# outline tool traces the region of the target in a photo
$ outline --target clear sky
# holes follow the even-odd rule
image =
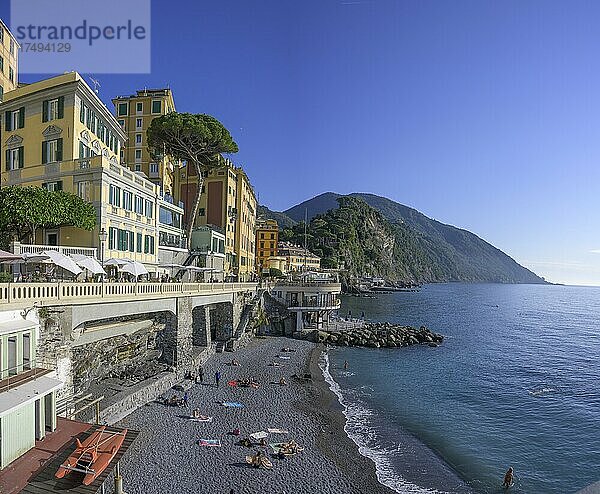
[[[129,94],[140,88],[171,86],[178,110],[213,114],[230,129],[241,150],[233,159],[246,168],[263,204],[280,211],[321,192],[371,192],[394,199],[439,220],[471,230],[552,282],[600,285],[600,138],[600,3],[592,1],[518,1],[274,0],[221,0],[217,2],[173,0],[152,2],[152,73],[148,75],[91,74],[102,83],[100,95],[108,105],[113,95]],[[41,78],[26,75],[24,82]]]

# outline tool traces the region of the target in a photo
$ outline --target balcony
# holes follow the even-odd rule
[[[47,250],[57,251],[65,255],[80,254],[96,258],[98,252],[97,248],[78,247],[52,246],[48,245],[43,245],[21,244],[16,242],[12,244],[13,246],[13,252],[16,254],[38,254]]]

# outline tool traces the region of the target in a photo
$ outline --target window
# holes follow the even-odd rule
[[[108,248],[112,250],[116,248],[117,229],[113,227],[109,227],[109,231]]]
[[[0,85],[0,102],[3,100],[3,96],[4,90],[3,86]]]
[[[14,70],[10,65],[9,67],[9,79],[13,84],[14,82]]]
[[[132,192],[128,191],[123,191],[123,208],[129,211],[133,211],[133,196]]]
[[[63,157],[63,138],[46,141],[42,142],[42,164],[51,163],[62,161]]]
[[[92,201],[91,197],[92,185],[90,181],[82,181],[77,183],[77,195],[83,200],[87,202]]]
[[[0,72],[4,73],[4,61],[3,57],[0,56]]]
[[[136,163],[134,167],[134,168],[136,172],[140,172],[141,170],[141,165],[140,163]]]
[[[264,242],[260,242],[260,248],[263,249],[264,249]]]
[[[265,238],[265,234],[264,233],[260,233],[260,239],[264,239]]]
[[[134,252],[135,250],[135,233],[133,232],[127,232],[128,234],[128,249],[130,252]]]
[[[271,239],[275,239],[275,234],[273,233],[272,232],[270,237]]]
[[[142,127],[142,123],[143,119],[141,118],[136,118],[136,129],[141,129]]]
[[[205,208],[199,208],[199,210],[198,215],[201,216],[205,216]]]
[[[0,26],[0,42],[3,42],[4,40],[4,31]]]
[[[11,149],[6,149],[6,170],[8,171],[23,168],[24,161],[23,156],[24,152],[24,148],[22,147]]]
[[[142,135],[141,133],[137,133],[135,136],[135,140],[136,144],[141,144],[142,142]]]
[[[13,111],[5,111],[5,130],[8,131],[24,128],[25,118],[25,109],[26,108],[22,107],[18,109]]]
[[[121,189],[118,187],[114,185],[110,185],[109,188],[109,204],[114,205],[112,206],[120,207],[121,203]]]
[[[143,244],[142,246],[143,239],[143,235],[141,233],[137,233],[137,251],[138,253],[142,253]]]
[[[142,156],[142,150],[138,149],[136,150],[135,151],[135,159],[137,160],[141,160]]]
[[[50,100],[43,101],[42,116],[42,121],[45,122],[63,118],[64,114],[64,96]]]
[[[42,184],[42,188],[43,188],[51,192],[58,191],[62,190],[62,181],[57,181],[55,182],[47,182]]]
[[[150,163],[150,173],[154,175],[158,175],[158,164],[156,163]]]
[[[149,218],[153,218],[153,213],[154,205],[152,201],[146,200],[145,203],[145,216]]]
[[[135,196],[135,212],[138,214],[143,215],[144,213],[144,201],[143,197],[137,196]]]
[[[118,122],[122,129],[124,130],[125,128],[125,120],[123,119],[119,119]],[[104,136],[101,137],[104,138]]]
[[[82,159],[87,158],[91,156],[91,152],[90,148],[80,141],[79,144],[79,158]]]
[[[14,54],[15,48],[15,43],[13,39],[11,39],[10,42],[10,53],[13,54]]]
[[[119,103],[118,106],[118,116],[124,116],[128,114],[128,104],[126,103]]]
[[[143,111],[143,103],[141,102],[137,102],[136,105],[136,112],[138,113],[142,113]]]
[[[152,104],[152,113],[161,113],[161,101],[159,100],[157,101],[153,101]]]
[[[154,254],[154,237],[146,235],[145,237],[144,248],[144,253],[150,254]]]

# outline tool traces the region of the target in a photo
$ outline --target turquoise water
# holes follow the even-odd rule
[[[499,485],[508,466],[515,468],[516,480],[512,493],[572,493],[600,479],[600,288],[523,285],[442,284],[425,286],[420,292],[381,295],[374,299],[348,297],[344,299],[342,312],[349,310],[354,314],[365,312],[367,319],[426,326],[447,336],[439,349],[424,346],[401,349],[335,349],[329,353],[330,371],[348,408],[348,431],[358,437],[363,447],[379,464],[380,478],[400,492],[456,492],[460,490],[440,468],[428,467],[428,452],[433,451],[457,472],[474,491],[484,493],[504,492]],[[350,362],[348,372],[342,369],[343,360]]]

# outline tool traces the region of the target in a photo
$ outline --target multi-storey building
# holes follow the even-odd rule
[[[224,158],[222,167],[206,172],[201,192],[199,210],[194,222],[195,226],[211,225],[222,230],[225,236],[225,276],[229,278],[247,279],[254,270],[254,233],[256,213],[256,198],[247,176],[241,168],[235,167],[230,160]],[[191,212],[198,188],[198,177],[194,167],[189,166],[180,169],[178,179],[179,189],[179,199],[184,203],[186,221],[193,221]]]
[[[237,183],[236,212],[235,245],[234,249],[236,256],[236,267],[234,271],[239,281],[249,281],[255,277],[255,235],[256,221],[257,201],[255,193],[246,174],[242,168],[236,168]]]
[[[159,159],[152,156],[148,148],[146,132],[154,118],[170,113],[175,111],[175,105],[171,89],[145,89],[137,91],[135,95],[116,97],[113,101],[117,118],[119,123],[126,134],[127,139],[121,151],[121,163],[128,167],[133,171],[142,173],[151,181],[159,186],[162,194],[173,194],[173,173],[178,164],[167,155]]]
[[[258,272],[260,272],[264,269],[268,270],[269,266],[267,260],[270,258],[278,256],[278,238],[279,228],[276,220],[270,219],[262,219],[257,221],[256,232],[256,240],[255,244],[256,252],[256,267]]]
[[[150,271],[155,271],[158,230],[157,224],[159,191],[156,185],[119,164],[120,149],[125,139],[125,134],[115,118],[78,73],[71,72],[18,88],[5,94],[4,102],[0,106],[4,122],[0,136],[5,152],[0,153],[0,181],[2,185],[31,185],[74,193],[95,206],[97,213],[97,227],[90,232],[70,227],[40,231],[36,243],[40,244],[99,248],[102,238],[101,231],[106,232],[107,238],[99,258],[104,259],[111,257],[133,259],[146,264]]]
[[[4,23],[0,18],[0,102],[3,98],[3,94],[17,88],[18,84],[18,54],[20,46],[16,39]]]
[[[304,248],[288,242],[279,242],[278,247],[278,255],[286,258],[286,272],[302,272],[320,269],[320,258]]]

